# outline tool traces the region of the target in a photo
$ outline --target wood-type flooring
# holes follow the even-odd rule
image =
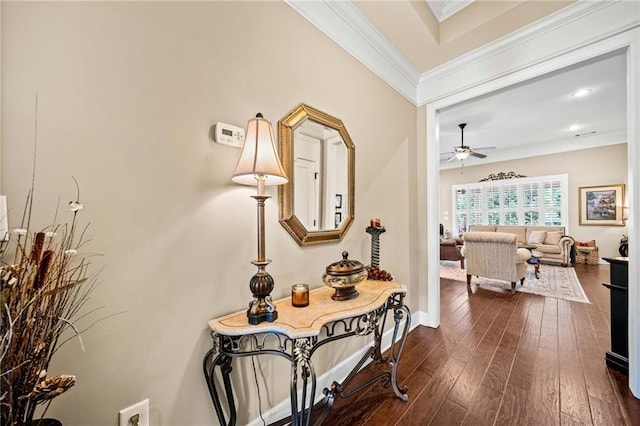
[[[591,304],[581,303],[523,293],[505,294],[473,286],[473,293],[469,295],[465,283],[441,279],[441,326],[436,329],[419,326],[409,333],[399,367],[399,384],[408,387],[408,403],[395,398],[391,389],[377,384],[348,399],[338,399],[324,424],[339,425],[640,425],[640,401],[631,394],[626,376],[606,367],[604,355],[610,348],[610,313],[609,290],[601,284],[609,281],[609,266],[577,264],[575,269]],[[371,365],[372,374],[378,367]]]

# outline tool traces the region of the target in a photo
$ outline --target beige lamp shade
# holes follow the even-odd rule
[[[239,160],[231,180],[237,183],[247,185],[258,185],[259,181],[263,180],[265,186],[272,185],[281,185],[288,182],[288,179],[279,160],[273,137],[271,124],[268,120],[264,119],[261,113],[258,113],[255,118],[250,119],[247,125],[245,141]]]

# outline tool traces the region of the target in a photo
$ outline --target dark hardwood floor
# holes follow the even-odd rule
[[[575,269],[591,304],[587,304],[522,293],[502,293],[474,287],[474,294],[468,294],[465,283],[441,279],[441,326],[437,329],[418,326],[408,336],[399,370],[399,383],[408,387],[409,402],[396,399],[389,387],[381,389],[379,385],[351,398],[336,401],[334,409],[323,424],[342,425],[556,425],[640,425],[640,401],[629,392],[627,377],[606,367],[603,354],[610,349],[609,312],[609,290],[600,284],[609,281],[609,265],[592,266],[579,264]]]

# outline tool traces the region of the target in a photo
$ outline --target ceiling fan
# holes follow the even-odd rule
[[[461,129],[461,145],[454,148],[453,152],[442,153],[441,155],[451,155],[447,160],[449,162],[455,159],[464,160],[469,156],[473,156],[479,158],[484,158],[487,156],[478,151],[487,151],[494,150],[496,147],[484,147],[473,150],[468,146],[464,146],[464,129],[467,123],[462,123],[457,126]]]

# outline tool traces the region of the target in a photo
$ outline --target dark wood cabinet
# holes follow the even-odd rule
[[[611,350],[606,353],[605,359],[608,366],[618,370],[628,375],[628,369],[629,365],[628,356],[628,257],[616,257],[614,258],[604,258],[610,265],[610,283],[603,283],[604,286],[610,289],[610,313],[611,317],[610,321],[611,333]]]

